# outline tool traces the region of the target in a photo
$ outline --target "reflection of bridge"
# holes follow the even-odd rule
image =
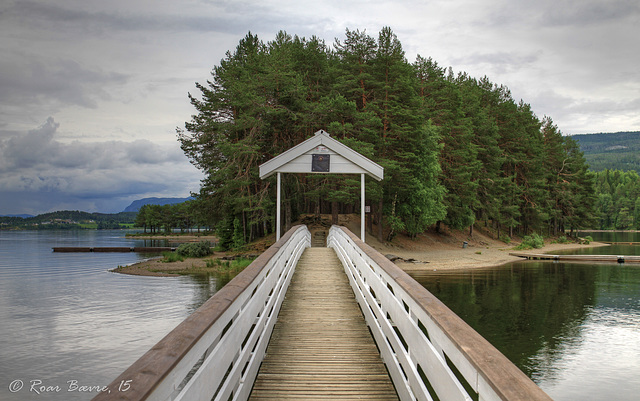
[[[304,225],[291,230],[122,374],[94,400],[185,400],[308,399],[497,400],[550,400],[548,396],[497,350],[426,290],[396,266],[343,227],[332,227],[327,238],[328,248],[311,248],[310,233]]]

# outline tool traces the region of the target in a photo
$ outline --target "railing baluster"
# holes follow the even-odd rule
[[[295,226],[286,234],[205,303],[108,386],[111,391],[99,394],[93,400],[174,400],[211,399],[215,393],[217,399],[227,400],[233,393],[233,400],[246,400],[249,395],[281,305],[296,264],[304,248],[310,246],[311,236],[306,226]],[[127,391],[118,391],[119,384],[127,382]]]
[[[442,400],[471,400],[471,397],[450,366],[454,366],[480,400],[551,400],[548,396],[503,355],[418,283],[382,255],[361,241],[344,227],[332,226],[327,239],[328,246],[334,248],[347,272],[358,301],[380,350],[401,400],[432,400],[431,391]]]

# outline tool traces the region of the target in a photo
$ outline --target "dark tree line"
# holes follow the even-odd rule
[[[202,214],[203,207],[196,201],[187,201],[182,203],[161,205],[147,204],[141,207],[136,216],[135,225],[144,229],[145,234],[148,229],[150,233],[166,232],[170,232],[174,229],[179,229],[182,231],[189,230],[195,227],[199,229],[208,225]]]
[[[599,219],[596,228],[603,229],[616,229],[620,230],[635,229],[640,229],[640,177],[636,171],[629,171],[611,170],[607,169],[596,173],[596,185],[597,201],[596,206],[597,214]]]
[[[210,81],[196,85],[201,94],[188,96],[197,113],[177,134],[183,150],[195,165],[206,172],[198,197],[206,223],[227,232],[235,232],[246,242],[274,231],[275,209],[275,178],[260,181],[257,166],[305,140],[320,129],[386,168],[383,182],[367,181],[367,196],[380,239],[390,239],[400,231],[414,236],[435,225],[445,224],[456,229],[471,227],[480,219],[505,234],[540,232],[544,234],[581,228],[593,217],[593,178],[575,141],[563,135],[549,117],[540,120],[526,103],[515,101],[506,87],[492,83],[487,77],[477,79],[439,66],[434,60],[418,56],[414,63],[408,63],[400,42],[390,28],[383,28],[376,39],[365,32],[347,30],[344,39],[336,39],[331,47],[317,37],[307,39],[281,32],[266,44],[250,33],[213,69]],[[347,213],[359,211],[359,177],[349,176],[284,174],[283,179],[283,209],[286,226],[301,213]]]

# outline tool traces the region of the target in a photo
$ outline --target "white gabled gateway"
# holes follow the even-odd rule
[[[281,203],[281,173],[332,174],[361,174],[361,240],[365,241],[365,174],[370,176],[379,181],[383,180],[384,168],[333,138],[325,130],[319,130],[310,138],[259,166],[260,179],[264,179],[277,173],[277,207],[276,242],[280,237],[281,219],[280,215]]]

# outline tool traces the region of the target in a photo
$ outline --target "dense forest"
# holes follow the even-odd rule
[[[614,133],[606,133],[579,135],[572,136],[578,143],[591,170],[600,172],[607,169],[611,170],[634,171],[640,173],[640,132],[618,132]]]
[[[578,142],[590,169],[596,172],[596,182],[595,193],[597,198],[596,207],[596,213],[598,220],[592,228],[603,229],[640,229],[640,202],[638,198],[640,192],[640,132],[616,132],[571,136]]]
[[[360,30],[346,30],[344,39],[336,39],[331,47],[317,37],[307,39],[281,32],[267,44],[249,32],[212,70],[210,81],[196,84],[200,94],[188,96],[197,113],[177,133],[182,148],[192,162],[206,173],[197,198],[206,222],[224,232],[236,232],[245,242],[274,231],[275,197],[275,178],[260,181],[257,166],[303,141],[320,129],[384,167],[386,178],[381,182],[367,181],[367,196],[379,239],[388,240],[401,231],[413,237],[431,227],[440,228],[442,224],[457,229],[470,227],[479,220],[494,227],[503,235],[524,234],[534,231],[546,235],[588,226],[594,221],[594,179],[575,140],[563,136],[550,117],[538,118],[527,102],[513,100],[509,89],[484,77],[477,79],[438,65],[433,59],[419,56],[410,64],[396,35],[388,28],[383,28],[375,38]],[[301,213],[349,213],[358,211],[359,177],[351,176],[284,174],[283,179],[283,207],[286,227]]]
[[[635,229],[640,229],[640,177],[637,172],[633,170],[629,171],[611,170],[607,169],[596,173],[596,193],[597,197],[596,210],[599,220],[595,226],[599,229],[616,229],[620,230]]]
[[[149,230],[150,233],[166,232],[170,232],[174,229],[178,229],[185,231],[194,227],[198,227],[206,226],[207,222],[202,218],[203,214],[202,209],[198,203],[192,200],[189,200],[184,202],[172,204],[146,204],[140,207],[135,220],[135,226],[142,228],[145,233]]]

